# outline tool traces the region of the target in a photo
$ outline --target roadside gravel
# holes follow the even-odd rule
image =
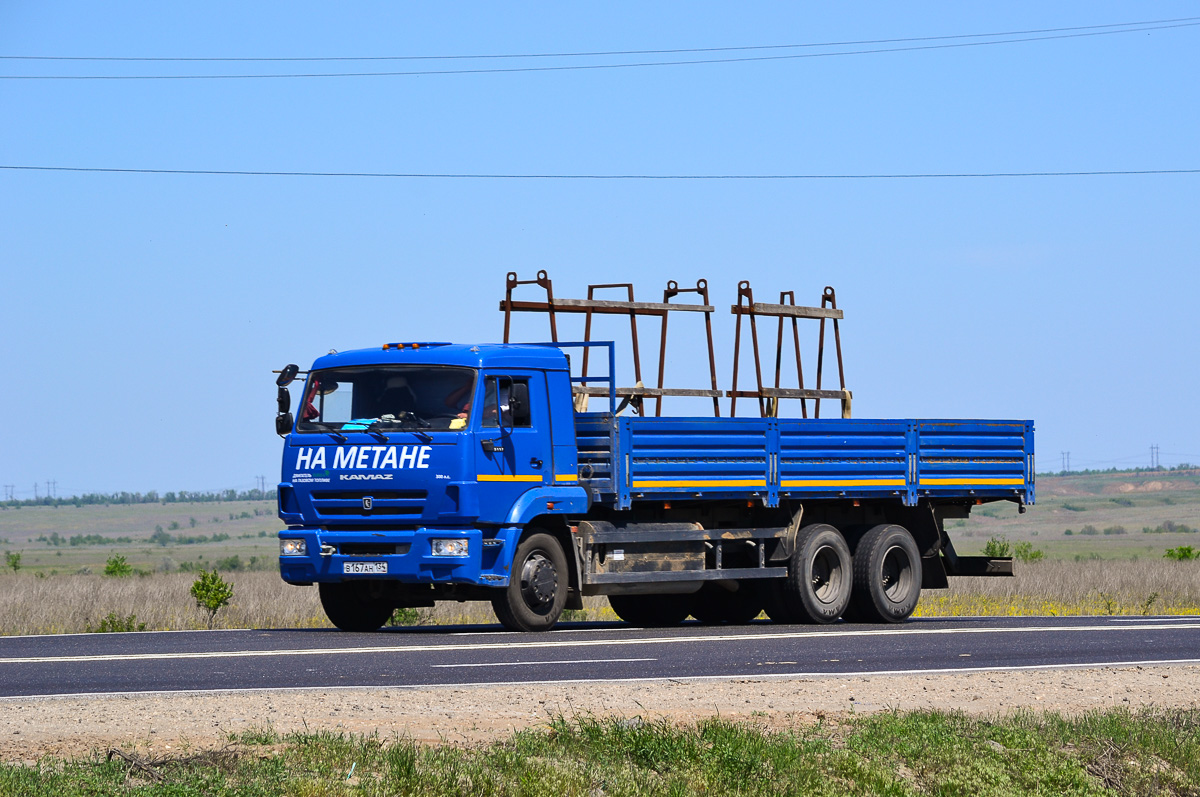
[[[482,743],[504,736],[517,729],[539,726],[557,714],[655,718],[684,722],[711,716],[748,720],[772,728],[796,727],[847,714],[891,710],[941,709],[988,716],[1027,708],[1071,713],[1117,706],[1200,707],[1200,666],[1174,666],[885,676],[673,681],[372,689],[358,688],[0,699],[0,761],[33,762],[45,755],[76,757],[112,747],[156,755],[222,746],[245,731],[268,728],[278,733],[322,730],[407,738],[430,743]]]

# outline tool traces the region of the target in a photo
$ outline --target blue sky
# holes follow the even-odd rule
[[[750,279],[761,301],[785,289],[814,304],[827,283],[838,290],[847,374],[857,417],[992,417],[1036,420],[1040,469],[1056,469],[1069,449],[1073,467],[1145,466],[1156,443],[1164,465],[1200,460],[1198,337],[1200,175],[894,180],[698,181],[592,181],[376,179],[0,171],[0,339],[9,388],[0,392],[0,482],[26,498],[54,479],[58,492],[246,488],[279,472],[271,369],[337,350],[408,339],[497,340],[504,273],[548,269],[560,296],[581,295],[589,282],[634,281],[642,299],[656,299],[667,280],[708,279],[716,306],[728,308],[740,279]],[[580,71],[266,80],[0,80],[0,165],[284,171],[554,174],[863,174],[1200,169],[1200,26],[965,48],[753,62]],[[255,57],[507,54],[746,46],[956,35],[1166,19],[1200,14],[1187,2],[740,4],[697,3],[433,4],[358,3],[52,4],[0,0],[0,55]],[[0,61],[2,75],[174,74],[356,71],[628,62],[630,57],[573,59],[210,64]],[[703,386],[708,376],[692,330],[681,319],[668,371],[676,385]],[[733,319],[724,311],[716,319],[721,385],[728,388]],[[547,330],[524,321],[518,334],[542,340]]]

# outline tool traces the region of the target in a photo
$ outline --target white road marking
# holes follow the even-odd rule
[[[1197,618],[1194,616],[1170,617],[1111,617],[1105,618],[1110,622],[1144,623],[1149,622],[1180,623],[1195,622]]]
[[[796,680],[835,678],[854,678],[878,676],[946,675],[994,672],[1104,668],[1124,668],[1146,666],[1200,665],[1200,658],[1167,660],[1116,661],[1058,664],[897,670],[879,670],[852,672],[749,673],[694,676],[567,679],[510,681],[376,685],[331,685],[267,688],[259,687],[208,689],[150,690],[119,692],[59,693],[11,696],[0,696],[0,702],[16,702],[26,700],[175,695],[183,693],[213,695],[259,692],[272,694],[290,692],[362,691],[490,688],[518,686],[538,686],[605,683],[687,683],[694,682]]]
[[[597,663],[636,662],[649,662],[659,660],[655,658],[615,658],[611,659],[569,660],[544,660],[509,662],[466,663],[454,664],[443,664],[429,665],[434,668],[468,668],[510,666],[545,665],[573,665]]]
[[[44,656],[0,658],[0,664],[29,664],[231,658],[262,658],[291,656],[447,652],[482,650],[492,651],[604,646],[613,647],[658,644],[680,644],[697,643],[820,638],[832,640],[842,637],[875,637],[1067,632],[1084,633],[1110,633],[1138,630],[1200,630],[1200,622],[1196,624],[996,627],[988,628],[924,628],[916,626],[850,631],[820,631],[635,638],[618,638],[575,640],[551,640],[502,644],[482,643],[315,648],[275,650],[250,650],[56,656]]]

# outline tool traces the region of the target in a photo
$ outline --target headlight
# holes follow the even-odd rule
[[[305,539],[280,539],[280,556],[303,556],[307,554],[307,548]]]
[[[468,555],[468,540],[464,539],[431,539],[432,556],[452,556],[459,557]]]

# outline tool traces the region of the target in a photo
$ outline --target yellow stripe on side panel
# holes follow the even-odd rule
[[[543,478],[540,474],[513,475],[481,474],[477,476],[477,481],[482,482],[541,482]]]
[[[904,487],[906,483],[903,478],[888,478],[880,479],[871,479],[825,480],[812,479],[804,480],[781,480],[781,487],[853,487],[876,486],[893,486]]]
[[[1005,477],[1003,478],[923,478],[919,481],[920,486],[960,486],[973,485],[996,486],[1021,486],[1025,484],[1025,479],[1018,477]]]
[[[578,481],[577,475],[573,474],[555,474],[555,482],[574,482]]]
[[[766,487],[766,482],[762,480],[712,480],[704,481],[682,480],[656,480],[654,481],[634,481],[631,485],[635,488],[674,487]]]

